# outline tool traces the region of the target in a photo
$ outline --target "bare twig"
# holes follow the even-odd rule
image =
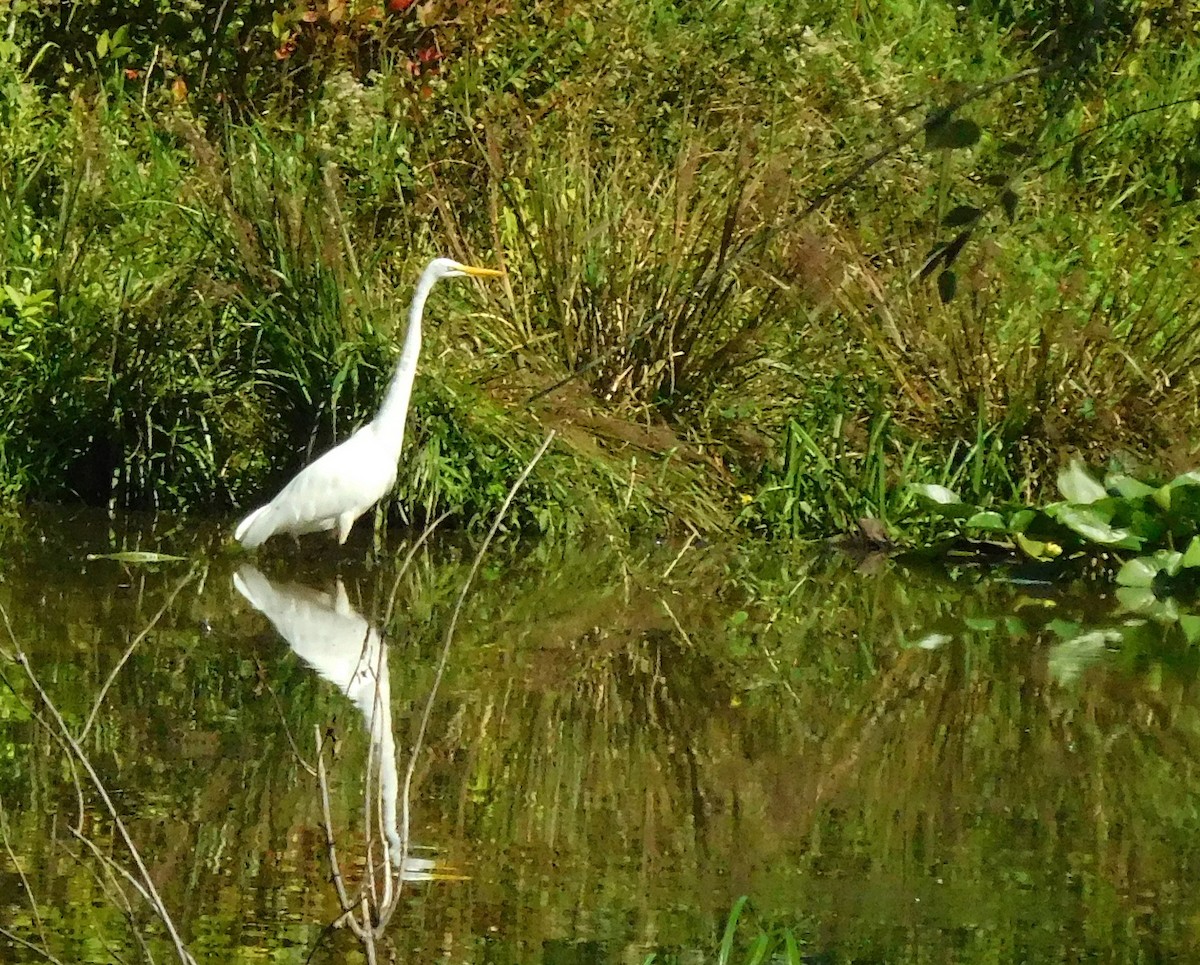
[[[414,559],[416,554],[420,548],[431,536],[435,530],[450,514],[451,510],[447,510],[431,522],[413,544],[405,558],[395,578],[380,628],[381,632],[386,635],[392,617],[401,579]]]
[[[105,786],[84,750],[72,736],[58,709],[42,686],[14,635],[6,610],[0,605],[0,612],[16,650],[15,657],[55,724],[60,735],[88,776],[94,789],[103,803],[137,870],[151,906],[165,927],[180,960],[187,965],[195,965],[195,961],[184,945],[172,919],[156,888],[137,847],[119,814]]]
[[[400,838],[402,851],[395,875],[401,877],[410,842],[410,800],[411,786],[420,750],[423,745],[434,703],[447,663],[458,621],[468,594],[484,558],[506,515],[518,491],[547,450],[555,437],[557,431],[551,430],[510,489],[473,561],[471,568],[462,586],[452,613],[431,689],[424,708],[406,771],[401,794],[402,813]],[[381,934],[395,910],[396,902],[382,911],[376,933]]]
[[[195,576],[197,566],[193,565],[186,576],[178,583],[162,606],[152,619],[134,639],[113,668],[96,697],[92,709],[77,740],[85,740],[91,728],[108,691],[117,676],[134,651],[156,625],[164,614],[171,606],[181,591]]]
[[[74,829],[67,829],[89,850],[104,872],[104,877],[79,854],[62,844],[64,849],[79,866],[89,873],[99,888],[115,906],[122,910],[134,939],[142,953],[144,960],[154,965],[154,957],[138,925],[133,906],[127,894],[117,881],[116,873],[120,873],[131,883],[136,890],[144,894],[143,890],[115,860],[103,853],[89,837]],[[106,950],[118,963],[124,960],[102,936]]]
[[[19,876],[22,886],[29,902],[36,928],[43,947],[48,947],[44,927],[39,911],[36,897],[24,872],[22,865],[12,847],[8,831],[7,813],[4,807],[2,798],[0,798],[0,837],[3,841],[3,846]]]
[[[263,672],[263,666],[256,654],[255,659],[256,670],[259,674],[259,678],[272,698],[281,724],[294,756],[299,765],[313,777],[317,777],[317,769],[304,759],[290,731],[282,705],[277,693],[268,680]],[[318,752],[320,752],[321,743],[318,743]]]
[[[326,843],[331,865],[331,877],[341,906],[344,911],[349,912],[353,906],[349,899],[337,855],[331,812],[328,781],[324,763],[323,742],[319,726],[313,725],[318,749],[317,766],[318,783],[321,793]]]
[[[65,965],[62,961],[49,952],[46,948],[36,945],[22,938],[0,925],[0,935],[1,935],[39,955],[55,965]]]

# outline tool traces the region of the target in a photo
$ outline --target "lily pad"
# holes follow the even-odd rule
[[[933,503],[936,512],[940,515],[955,518],[966,518],[976,513],[976,507],[963,503],[957,493],[947,487],[935,484],[914,484],[910,487],[918,495]]]
[[[1009,531],[1015,533],[1024,533],[1032,523],[1038,518],[1039,514],[1035,509],[1026,508],[1017,511],[1011,515],[1008,523]]]
[[[1090,541],[1120,548],[1139,549],[1142,544],[1140,539],[1132,534],[1128,529],[1114,527],[1104,518],[1104,514],[1092,510],[1089,506],[1073,504],[1059,504],[1054,507],[1047,507],[1047,512],[1074,532]]]
[[[1200,566],[1200,536],[1195,536],[1190,542],[1183,554],[1180,563],[1180,568],[1190,568]]]
[[[1089,504],[1105,498],[1108,494],[1104,486],[1090,475],[1078,459],[1072,461],[1068,467],[1060,472],[1057,479],[1057,486],[1060,492],[1068,502],[1078,504]]]
[[[1110,474],[1105,481],[1106,487],[1119,493],[1124,499],[1140,499],[1154,494],[1155,488],[1148,485],[1127,475],[1121,474]]]
[[[976,513],[967,519],[964,524],[964,528],[1001,532],[1007,532],[1009,528],[1003,516],[995,511],[982,511]]]
[[[1172,598],[1160,599],[1151,588],[1141,587],[1120,586],[1116,591],[1115,595],[1125,610],[1166,623],[1177,622],[1180,616],[1177,602]]]
[[[1188,643],[1193,645],[1200,641],[1200,616],[1189,614],[1181,614],[1179,618],[1179,625]]]
[[[1034,559],[1041,561],[1054,559],[1062,554],[1062,546],[1052,541],[1040,541],[1029,538],[1021,533],[1015,533],[1015,539],[1017,544],[1024,553]]]
[[[1116,577],[1116,581],[1121,587],[1150,588],[1161,569],[1151,557],[1138,557],[1128,560],[1123,564]]]
[[[962,504],[962,500],[957,493],[947,487],[935,484],[913,484],[911,487],[914,492],[934,502],[944,505]]]

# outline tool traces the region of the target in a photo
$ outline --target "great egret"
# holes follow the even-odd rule
[[[382,404],[375,418],[299,472],[271,502],[253,511],[240,522],[235,531],[235,538],[248,548],[255,548],[277,533],[298,534],[336,530],[339,544],[344,544],[356,519],[391,490],[395,483],[413,382],[422,340],[422,319],[425,302],[434,284],[442,278],[466,276],[491,277],[502,275],[502,271],[465,265],[448,258],[437,258],[430,262],[419,279],[410,309],[403,350]]]
[[[370,741],[369,769],[378,759],[379,781],[376,791],[391,860],[407,881],[434,880],[441,877],[432,860],[408,855],[405,839],[409,830],[396,817],[400,786],[392,721],[388,650],[379,632],[351,605],[344,586],[339,579],[332,595],[296,585],[273,583],[253,566],[245,565],[232,577],[236,590],[269,619],[295,653],[348,697],[360,710]]]

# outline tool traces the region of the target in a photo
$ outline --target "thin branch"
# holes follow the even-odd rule
[[[62,961],[49,952],[47,949],[38,946],[18,936],[4,927],[0,926],[0,935],[1,935],[41,956],[46,960],[57,965],[66,965]]]
[[[431,536],[435,530],[450,514],[452,510],[446,510],[431,522],[413,544],[403,562],[395,578],[380,628],[382,634],[386,635],[392,617],[401,579],[414,559],[418,550]]]
[[[436,696],[444,674],[458,621],[468,594],[484,558],[519,490],[549,447],[556,435],[556,430],[551,430],[539,448],[513,484],[475,557],[454,606],[432,685],[422,715],[406,771],[401,793],[402,802],[401,855],[394,874],[402,877],[410,840],[410,793],[418,757],[424,742]],[[393,903],[383,911],[375,931],[381,935],[398,904]]]
[[[318,747],[317,770],[318,781],[321,794],[327,850],[331,864],[331,875],[342,911],[349,912],[353,906],[349,899],[337,857],[329,796],[329,787],[324,762],[323,741],[319,726],[313,725]]]
[[[296,761],[313,777],[317,777],[317,769],[307,762],[302,755],[290,731],[282,704],[277,693],[271,684],[257,655],[255,655],[255,664],[260,680],[266,688],[274,703],[279,719]],[[318,754],[322,746],[318,742]]]
[[[193,565],[187,575],[180,581],[159,610],[147,625],[134,639],[113,668],[98,694],[86,722],[78,737],[79,742],[86,739],[109,689],[117,676],[134,651],[155,626],[183,589],[195,576],[197,566]]]
[[[129,897],[116,879],[114,868],[129,880],[140,893],[141,888],[115,860],[101,852],[91,839],[75,829],[68,829],[71,834],[79,840],[90,850],[107,877],[102,877],[99,872],[78,853],[64,845],[60,845],[80,867],[89,873],[99,888],[113,904],[122,909],[131,933],[145,960],[153,965],[154,957],[143,935]],[[123,962],[121,956],[115,952],[107,940],[102,938],[105,948],[115,960]]]
[[[49,696],[41,685],[27,657],[16,639],[6,610],[0,605],[0,613],[17,650],[15,655],[16,661],[24,670],[28,679],[57,726],[59,732],[89,777],[93,787],[105,806],[142,879],[142,883],[150,898],[151,906],[166,928],[180,961],[188,965],[195,965],[195,961],[185,947],[172,919],[154,885],[153,881],[127,828],[121,819],[105,786],[82,747],[71,735],[68,727]]]
[[[3,841],[3,846],[19,876],[23,888],[28,899],[37,931],[43,946],[48,948],[46,936],[35,895],[24,872],[22,865],[11,845],[8,829],[7,813],[4,807],[2,798],[0,798],[0,837]]]

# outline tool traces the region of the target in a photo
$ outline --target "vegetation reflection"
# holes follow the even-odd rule
[[[1197,651],[1177,625],[1131,613],[1114,594],[1009,583],[970,565],[939,571],[885,559],[863,562],[680,544],[640,550],[542,545],[496,549],[469,595],[435,702],[429,703],[454,606],[469,571],[462,549],[446,539],[416,550],[410,565],[343,558],[337,566],[293,548],[259,572],[217,555],[200,535],[183,554],[207,565],[86,559],[88,553],[153,551],[156,532],[126,519],[104,531],[28,516],[22,535],[6,537],[0,602],[12,626],[5,657],[21,653],[104,783],[190,953],[199,961],[357,961],[367,953],[346,931],[324,931],[346,911],[331,881],[326,826],[333,830],[347,896],[370,895],[378,922],[394,837],[438,845],[434,879],[461,868],[463,880],[402,883],[378,950],[417,960],[466,962],[717,961],[736,902],[726,961],[751,961],[765,934],[774,950],[846,961],[919,962],[936,955],[983,961],[1183,958],[1196,939],[1188,879],[1198,859],[1200,712]],[[0,705],[0,784],[9,872],[0,878],[3,927],[64,961],[97,962],[172,954],[169,936],[132,900],[133,916],[106,893],[104,865],[66,830],[81,823],[102,855],[124,855],[113,820],[88,784],[80,795],[31,681],[8,659]],[[328,808],[301,758],[328,769]],[[409,824],[390,789],[403,784],[412,766]],[[27,947],[12,945],[15,962],[38,960]],[[409,758],[429,709],[422,754]]]

